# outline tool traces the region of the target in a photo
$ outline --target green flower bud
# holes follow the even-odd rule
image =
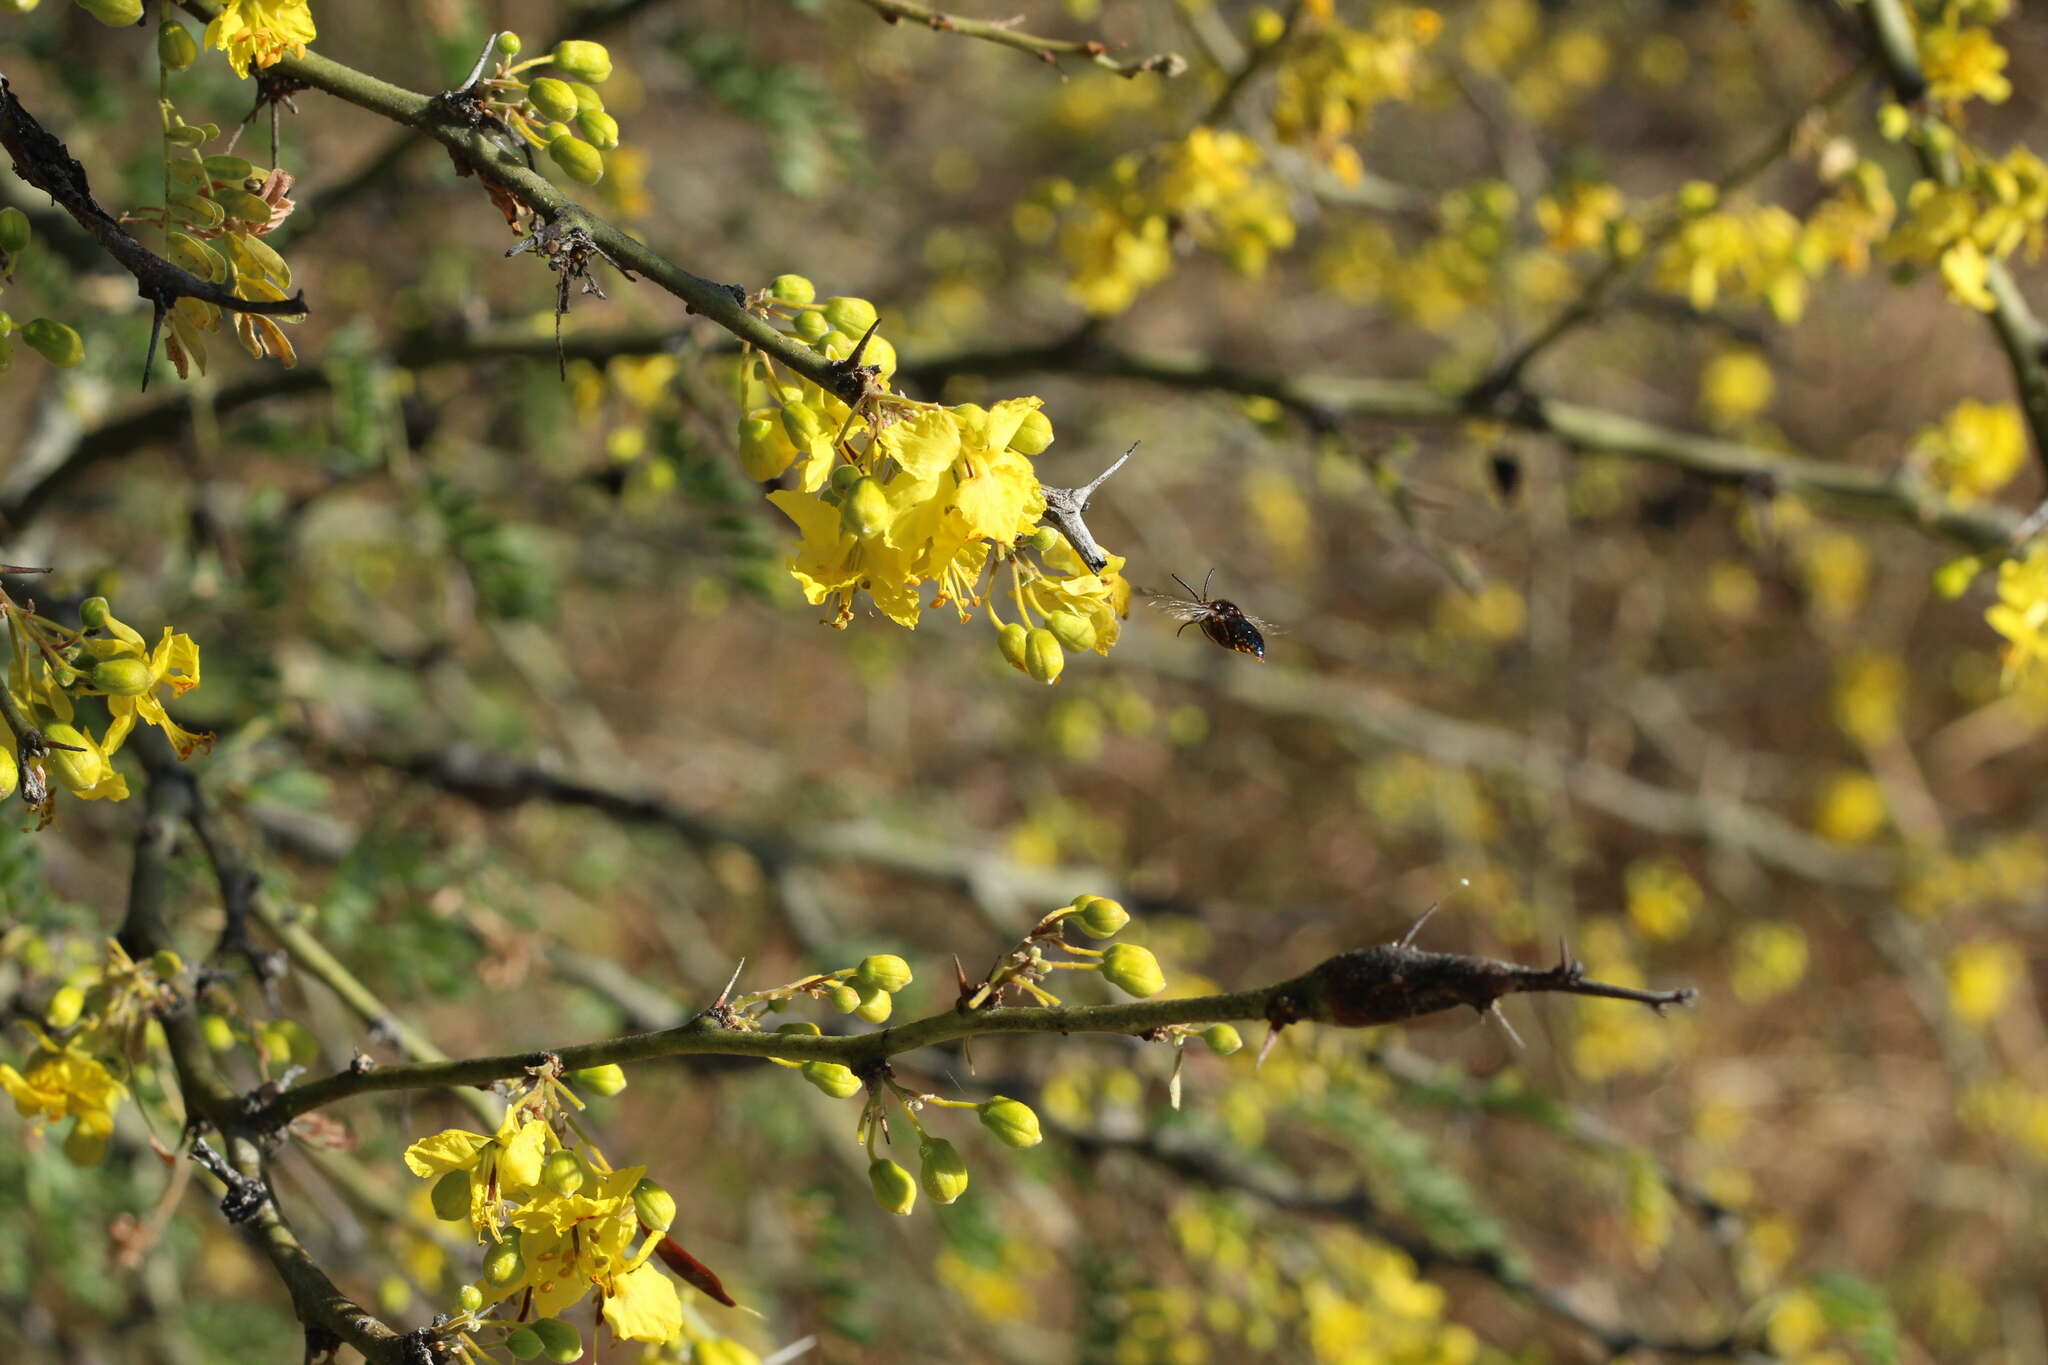
[[[1037,1116],[1031,1108],[1019,1101],[1003,1096],[996,1096],[978,1105],[977,1110],[983,1126],[1000,1141],[1012,1147],[1023,1148],[1037,1145],[1043,1137]]]
[[[1056,682],[1064,666],[1064,653],[1058,640],[1051,631],[1043,628],[1037,628],[1030,631],[1026,640],[1025,663],[1026,670],[1033,679],[1049,685]]]
[[[612,63],[607,49],[600,43],[584,40],[569,40],[557,44],[552,57],[552,65],[592,84],[601,84],[612,74]]]
[[[10,254],[17,254],[25,250],[32,240],[32,227],[26,214],[20,208],[8,207],[0,210],[0,250]]]
[[[861,993],[859,1006],[854,1012],[857,1017],[872,1023],[885,1023],[893,1012],[893,997],[886,991],[876,989]]]
[[[60,1030],[70,1028],[81,1017],[85,1001],[85,991],[76,985],[65,985],[54,993],[46,1009],[45,1018],[49,1027]]]
[[[525,1267],[519,1244],[519,1236],[515,1233],[511,1238],[492,1244],[485,1252],[483,1263],[485,1278],[494,1286],[501,1288],[517,1283],[525,1274]]]
[[[840,296],[827,299],[823,311],[823,317],[830,327],[857,339],[876,321],[878,314],[873,304],[866,299]]]
[[[540,1337],[530,1327],[520,1326],[509,1333],[503,1343],[506,1350],[517,1359],[523,1360],[532,1359],[538,1356],[543,1348]]]
[[[1039,526],[1021,543],[1041,554],[1052,550],[1061,542],[1061,535],[1050,526]]]
[[[846,495],[841,508],[841,522],[846,531],[862,539],[868,539],[878,534],[890,524],[891,507],[887,496],[878,480],[863,476]]]
[[[603,110],[584,110],[577,115],[576,124],[578,129],[591,144],[602,150],[616,148],[620,142],[618,121]]]
[[[1200,1035],[1204,1042],[1216,1055],[1227,1056],[1239,1051],[1243,1045],[1242,1039],[1237,1029],[1228,1023],[1219,1023],[1210,1026],[1202,1031]]]
[[[1164,989],[1166,982],[1157,960],[1149,950],[1133,944],[1120,943],[1111,947],[1100,962],[1103,976],[1126,993],[1141,998],[1149,997]]]
[[[580,110],[573,90],[566,81],[550,77],[542,77],[533,81],[527,90],[527,100],[545,120],[565,122],[576,117]]]
[[[20,329],[24,342],[51,364],[59,368],[74,367],[83,361],[84,351],[81,336],[69,326],[46,318],[37,318]]]
[[[1055,439],[1052,426],[1049,419],[1042,411],[1033,409],[1024,417],[1018,429],[1009,442],[1009,448],[1027,456],[1034,456],[1044,451]]]
[[[563,1196],[573,1195],[586,1184],[589,1169],[583,1158],[576,1152],[563,1148],[549,1154],[542,1165],[541,1182]]]
[[[558,1318],[544,1318],[531,1324],[531,1329],[540,1340],[546,1357],[559,1365],[568,1365],[584,1356],[584,1348],[577,1328]]]
[[[526,87],[526,100],[548,123],[565,123],[580,113],[580,105],[575,100],[575,93],[564,80],[556,80],[551,76],[544,76]]]
[[[541,130],[540,136],[544,145],[557,139],[571,135],[571,130],[565,122],[555,121],[544,124]]]
[[[834,467],[828,479],[828,486],[832,492],[843,495],[851,491],[859,484],[868,477],[859,466],[848,464],[841,464]]]
[[[236,1038],[232,1024],[223,1016],[216,1014],[205,1014],[201,1019],[202,1038],[210,1050],[217,1052],[227,1051],[235,1045]]]
[[[912,979],[911,969],[902,957],[891,954],[879,954],[865,957],[856,969],[854,976],[855,981],[868,988],[894,993],[909,985]]]
[[[174,950],[166,948],[159,950],[151,956],[150,963],[153,974],[162,982],[172,981],[183,972],[185,965],[181,956]]]
[[[548,154],[568,176],[580,183],[588,185],[597,183],[604,175],[603,155],[589,143],[571,135],[558,136],[548,144]]]
[[[859,1078],[847,1067],[838,1063],[814,1060],[802,1063],[799,1069],[804,1078],[824,1093],[836,1099],[848,1098],[860,1092],[864,1087]]]
[[[104,596],[95,596],[82,600],[79,609],[79,616],[82,625],[90,629],[100,629],[105,627],[110,615],[110,604]]]
[[[632,1198],[637,1216],[643,1227],[656,1232],[666,1232],[673,1224],[677,1211],[676,1201],[664,1187],[650,1179],[642,1178],[632,1190]]]
[[[1083,895],[1075,899],[1073,906],[1077,912],[1072,918],[1090,937],[1100,939],[1112,937],[1128,924],[1130,917],[1118,901],[1095,895]]]
[[[822,1036],[822,1030],[817,1024],[807,1021],[792,1021],[778,1025],[775,1031],[779,1034],[806,1036]]]
[[[610,1097],[622,1092],[628,1085],[627,1077],[622,1067],[616,1064],[604,1064],[582,1069],[571,1073],[570,1079],[575,1085],[599,1096]]]
[[[769,417],[751,416],[741,421],[739,429],[739,455],[743,469],[749,478],[763,482],[778,477],[795,457],[796,451],[779,421]]]
[[[81,1168],[95,1167],[102,1162],[108,1149],[110,1134],[95,1128],[89,1128],[81,1117],[66,1137],[63,1146],[64,1155],[72,1164]]]
[[[142,0],[76,0],[80,7],[104,24],[113,27],[125,27],[134,25],[141,21],[143,9]]]
[[[1014,667],[1021,671],[1027,671],[1028,632],[1025,627],[1016,623],[1008,623],[1001,626],[998,631],[999,648],[1004,658]]]
[[[843,332],[836,329],[831,329],[810,341],[813,350],[834,360],[843,360],[850,356],[855,340]]]
[[[457,1303],[461,1312],[472,1313],[479,1311],[484,1305],[484,1296],[478,1287],[472,1284],[465,1284],[458,1292]]]
[[[101,692],[113,695],[133,697],[142,695],[150,690],[152,683],[150,666],[145,660],[127,656],[100,662],[92,671],[93,686]]]
[[[495,49],[499,55],[510,58],[517,56],[522,48],[522,42],[517,32],[505,31],[498,34],[495,44]]]
[[[83,791],[95,786],[105,775],[108,763],[97,745],[75,727],[68,724],[56,723],[43,728],[43,735],[51,741],[77,747],[73,749],[51,749],[49,759],[61,781],[74,791]]]
[[[833,988],[828,994],[828,1002],[841,1013],[851,1013],[860,1007],[862,995],[854,988],[847,985],[841,985]]]
[[[818,311],[805,311],[797,315],[793,320],[792,325],[797,337],[810,342],[814,342],[831,331],[830,325]]]
[[[13,748],[0,744],[0,800],[4,800],[14,792],[19,782],[19,767]]]
[[[815,288],[811,280],[803,276],[794,274],[784,274],[775,278],[771,283],[768,290],[770,296],[781,301],[794,304],[809,304],[815,300]]]
[[[471,1214],[471,1185],[469,1171],[459,1170],[445,1173],[434,1184],[430,1192],[430,1200],[436,1216],[445,1221],[467,1221]]]
[[[1049,613],[1044,624],[1064,649],[1083,652],[1093,649],[1097,641],[1097,631],[1092,621],[1078,613],[1062,610]]]
[[[920,1144],[920,1164],[919,1182],[925,1192],[941,1205],[951,1204],[967,1189],[970,1174],[952,1143],[944,1139],[929,1139]]]
[[[823,419],[817,410],[802,402],[788,402],[781,406],[781,419],[786,435],[798,448],[805,448],[814,440],[826,434]]]
[[[914,1208],[918,1191],[917,1184],[905,1169],[888,1158],[874,1157],[869,1168],[869,1178],[876,1200],[883,1210],[891,1214],[908,1215]]]
[[[583,82],[569,82],[569,87],[575,95],[580,113],[595,111],[603,111],[605,107],[600,93],[590,84]]]

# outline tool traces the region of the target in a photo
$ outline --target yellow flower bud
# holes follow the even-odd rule
[[[1051,527],[1040,525],[1022,542],[1026,546],[1042,554],[1053,550],[1062,539],[1059,533]]]
[[[814,342],[827,334],[831,331],[830,325],[819,312],[805,311],[795,317],[792,324],[795,333],[804,340]]]
[[[674,1198],[664,1187],[650,1179],[642,1178],[631,1191],[636,1214],[643,1227],[656,1232],[665,1232],[672,1226],[677,1210]]]
[[[551,1152],[542,1165],[541,1181],[557,1193],[566,1196],[575,1194],[587,1181],[589,1169],[580,1154],[565,1148]]]
[[[920,1145],[920,1166],[919,1183],[935,1202],[943,1205],[952,1203],[967,1189],[970,1174],[952,1143],[944,1139],[929,1139]]]
[[[1016,432],[1009,441],[1009,448],[1027,456],[1034,456],[1044,451],[1055,439],[1053,429],[1049,419],[1042,411],[1035,409],[1026,414]]]
[[[81,336],[69,326],[46,318],[38,318],[23,326],[21,333],[23,341],[51,364],[59,368],[74,368],[83,360],[84,350]]]
[[[507,1351],[517,1359],[524,1360],[536,1358],[544,1348],[540,1338],[531,1327],[522,1326],[516,1328],[508,1334],[502,1343]]]
[[[153,974],[162,982],[171,982],[184,971],[184,963],[182,958],[174,949],[164,948],[151,955],[150,964]]]
[[[501,1288],[515,1283],[524,1276],[525,1267],[519,1244],[519,1234],[514,1233],[509,1239],[492,1244],[486,1251],[483,1262],[485,1277],[490,1284]]]
[[[590,84],[583,82],[569,82],[569,87],[575,95],[580,113],[595,111],[603,112],[605,108],[601,94]]]
[[[886,991],[875,989],[861,993],[859,1006],[854,1012],[857,1017],[872,1023],[885,1023],[893,1012],[893,997]]]
[[[616,1064],[603,1064],[597,1066],[581,1069],[571,1073],[570,1080],[578,1086],[600,1096],[614,1096],[627,1088],[628,1082],[624,1069]]]
[[[845,984],[833,988],[828,994],[828,1002],[841,1013],[851,1013],[861,1006],[861,993],[852,987]]]
[[[741,421],[739,429],[739,455],[743,469],[749,478],[759,481],[774,479],[782,473],[796,456],[796,450],[787,437],[782,423],[772,418],[751,415]]]
[[[147,661],[130,656],[106,660],[98,664],[92,671],[93,686],[105,694],[122,696],[139,696],[149,691],[152,685],[151,671]]]
[[[19,769],[14,750],[0,742],[0,800],[4,800],[14,792],[19,782]]]
[[[1026,640],[1025,661],[1026,670],[1033,679],[1049,685],[1056,682],[1064,666],[1064,653],[1058,640],[1049,629],[1038,628],[1030,631]]]
[[[1034,1111],[1022,1102],[1003,1096],[996,1096],[977,1105],[978,1115],[984,1127],[1001,1142],[1017,1149],[1037,1145],[1043,1139],[1039,1121]]]
[[[479,1311],[484,1305],[483,1293],[474,1284],[465,1284],[458,1292],[457,1302],[461,1312],[472,1313]]]
[[[77,985],[66,985],[54,993],[45,1012],[46,1023],[53,1029],[68,1029],[81,1017],[85,1001],[85,992]]]
[[[1101,962],[1101,971],[1105,978],[1130,995],[1141,998],[1155,995],[1165,988],[1166,982],[1157,960],[1149,950],[1133,944],[1119,943],[1109,948]]]
[[[1028,632],[1024,626],[1014,623],[1007,623],[998,628],[999,649],[1007,661],[1020,671],[1027,671],[1027,658]]]
[[[1200,1035],[1206,1045],[1216,1054],[1222,1056],[1231,1055],[1242,1048],[1242,1039],[1237,1029],[1226,1023],[1218,1023],[1203,1030]]]
[[[551,77],[542,77],[533,81],[527,91],[527,100],[545,120],[566,122],[579,114],[579,106],[573,90],[567,82]]]
[[[107,764],[104,755],[93,741],[72,725],[57,723],[43,728],[44,737],[53,742],[74,746],[74,749],[51,749],[48,760],[61,781],[73,791],[85,791],[96,785],[106,774]]]
[[[771,283],[768,290],[770,296],[781,301],[794,304],[809,304],[815,300],[815,288],[811,280],[803,276],[794,274],[784,274],[775,278]]]
[[[531,1324],[531,1329],[540,1341],[547,1359],[560,1365],[569,1365],[583,1357],[584,1348],[577,1328],[558,1318],[543,1318]]]
[[[79,607],[79,616],[82,625],[90,629],[100,629],[105,627],[110,616],[110,604],[104,596],[93,596],[83,600]]]
[[[885,1212],[900,1215],[908,1215],[913,1211],[919,1187],[906,1170],[888,1158],[876,1157],[870,1162],[869,1177],[872,1189],[878,1203]]]
[[[168,21],[160,30],[158,38],[158,51],[160,63],[167,69],[176,72],[181,72],[189,68],[197,58],[198,50],[196,41],[188,30],[175,21]]]
[[[878,315],[874,305],[867,300],[854,297],[839,296],[827,299],[823,311],[823,317],[830,327],[856,339],[863,335],[876,320]]]
[[[32,240],[32,227],[26,214],[18,208],[8,207],[0,210],[0,250],[10,254],[17,254],[25,250]]]
[[[227,1051],[234,1046],[236,1039],[232,1024],[223,1016],[216,1014],[205,1014],[201,1020],[201,1035],[210,1050],[217,1052]]]
[[[612,74],[612,66],[608,51],[601,43],[584,40],[568,40],[557,44],[552,57],[552,65],[592,84],[601,84]]]
[[[616,118],[601,110],[594,109],[581,111],[576,118],[577,128],[591,144],[603,151],[619,146],[619,126]]]
[[[869,478],[859,466],[850,464],[840,464],[833,468],[828,479],[828,490],[837,498],[851,491],[864,479]]]
[[[817,1024],[807,1021],[791,1021],[778,1025],[775,1031],[779,1034],[805,1036],[822,1036],[822,1030]]]
[[[893,993],[901,990],[912,981],[912,971],[903,958],[892,954],[879,954],[865,957],[855,971],[854,978],[859,984],[868,988]]]
[[[437,1217],[445,1221],[467,1221],[471,1213],[471,1194],[470,1177],[468,1171],[458,1170],[445,1173],[435,1182],[430,1192],[430,1202]]]
[[[572,135],[555,137],[548,145],[548,154],[570,178],[587,185],[594,184],[601,180],[604,173],[603,155],[589,143]]]
[[[888,498],[878,481],[870,477],[861,477],[854,485],[841,504],[841,523],[847,532],[862,539],[868,539],[878,534],[889,525],[891,508]]]
[[[864,1085],[850,1069],[839,1063],[815,1060],[802,1063],[799,1069],[804,1078],[824,1093],[836,1099],[848,1098],[862,1090]]]
[[[1087,618],[1076,613],[1062,610],[1049,613],[1046,619],[1045,628],[1050,631],[1063,648],[1083,653],[1094,648],[1097,641],[1097,632],[1093,623]]]
[[[1090,937],[1100,939],[1112,937],[1128,924],[1130,917],[1120,903],[1111,899],[1094,895],[1082,895],[1072,903],[1077,912],[1072,918]]]
[[[76,0],[80,7],[104,24],[113,27],[125,27],[135,25],[141,20],[143,9],[142,0]]]

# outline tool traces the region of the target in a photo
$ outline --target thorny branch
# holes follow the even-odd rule
[[[989,21],[962,17],[903,0],[858,0],[890,24],[906,20],[940,31],[1000,44],[1036,56],[1048,64],[1056,64],[1060,57],[1078,57],[1127,78],[1150,72],[1171,78],[1185,73],[1188,63],[1177,53],[1164,53],[1129,61],[1118,61],[1108,45],[1098,40],[1068,40],[1045,38],[1022,32],[1017,26],[1019,20]]]
[[[305,315],[303,290],[288,300],[257,300],[242,298],[222,286],[196,276],[150,251],[99,205],[91,193],[84,167],[70,155],[66,146],[39,123],[12,92],[4,75],[0,75],[0,143],[12,157],[14,174],[47,194],[137,280],[139,294],[150,302],[154,311],[150,344],[143,371],[143,389],[147,388],[149,372],[163,318],[179,298],[188,297],[234,312],[267,315]]]

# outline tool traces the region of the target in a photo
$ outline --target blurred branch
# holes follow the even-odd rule
[[[2048,347],[2048,335],[2002,261],[1987,258],[1985,282],[1995,304],[1985,316],[2006,357],[2034,445],[2037,460],[2048,468],[2048,363],[2044,363],[2044,347]],[[1867,29],[1897,100],[1911,106],[1927,97],[1927,82],[1922,71],[1912,19],[1900,0],[1871,0],[1863,9]],[[1926,176],[1944,186],[1960,185],[1964,172],[1952,151],[1937,146],[1926,137],[1911,139]]]
[[[906,20],[937,30],[988,41],[1034,55],[1051,65],[1063,57],[1078,57],[1127,78],[1150,72],[1171,78],[1184,73],[1188,63],[1177,53],[1164,53],[1132,61],[1120,61],[1112,56],[1108,45],[1098,40],[1068,40],[1044,38],[1022,32],[1016,27],[1021,20],[989,21],[966,18],[902,0],[857,0],[890,24]]]
[[[1691,990],[1642,991],[1586,979],[1582,965],[1566,956],[1554,967],[1534,968],[1482,958],[1413,949],[1404,942],[1339,954],[1298,978],[1234,993],[1077,1007],[955,1008],[866,1035],[832,1036],[758,1032],[720,1000],[677,1028],[559,1049],[441,1063],[350,1070],[293,1087],[253,1108],[249,1122],[273,1130],[306,1112],[347,1097],[381,1091],[485,1085],[555,1064],[570,1069],[688,1055],[719,1055],[838,1062],[866,1077],[881,1077],[892,1056],[959,1039],[1017,1033],[1145,1035],[1172,1025],[1263,1019],[1277,1031],[1297,1022],[1316,1022],[1354,1028],[1389,1023],[1465,1006],[1484,1013],[1509,994],[1559,993],[1627,1001],[1658,1010],[1692,1000]]]
[[[1135,1156],[1192,1185],[1248,1195],[1285,1214],[1344,1223],[1405,1253],[1423,1273],[1446,1268],[1476,1273],[1596,1341],[1608,1361],[1643,1352],[1671,1357],[1700,1358],[1736,1356],[1759,1361],[1772,1359],[1756,1336],[1732,1331],[1721,1338],[1703,1341],[1655,1338],[1600,1319],[1575,1306],[1562,1292],[1540,1282],[1502,1253],[1489,1249],[1465,1250],[1445,1246],[1395,1222],[1362,1186],[1340,1194],[1317,1194],[1283,1180],[1240,1169],[1218,1153],[1194,1147],[1169,1144],[1153,1133],[1130,1138],[1059,1127],[1053,1129],[1085,1154],[1119,1153]]]
[[[1498,419],[1521,429],[1554,437],[1576,451],[1663,464],[1707,480],[1761,492],[1807,495],[1861,515],[1913,525],[1981,551],[2007,544],[2019,518],[2002,506],[1951,504],[1936,489],[1898,474],[1870,472],[1734,441],[1665,427],[1599,408],[1526,394]],[[1328,430],[1345,418],[1440,424],[1464,423],[1477,415],[1464,398],[1421,381],[1292,376],[1248,370],[1187,353],[1132,353],[1082,334],[1045,347],[962,353],[902,365],[899,375],[934,390],[955,374],[992,378],[1042,373],[1137,381],[1177,390],[1222,392],[1271,398],[1316,430]]]

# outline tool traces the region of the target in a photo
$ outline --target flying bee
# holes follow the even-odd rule
[[[1262,631],[1274,630],[1271,623],[1249,615],[1229,600],[1208,597],[1207,591],[1214,569],[1206,576],[1202,591],[1197,591],[1175,573],[1174,579],[1190,596],[1183,599],[1159,595],[1154,604],[1183,622],[1177,635],[1191,625],[1199,625],[1206,636],[1218,646],[1264,660],[1265,646]]]

